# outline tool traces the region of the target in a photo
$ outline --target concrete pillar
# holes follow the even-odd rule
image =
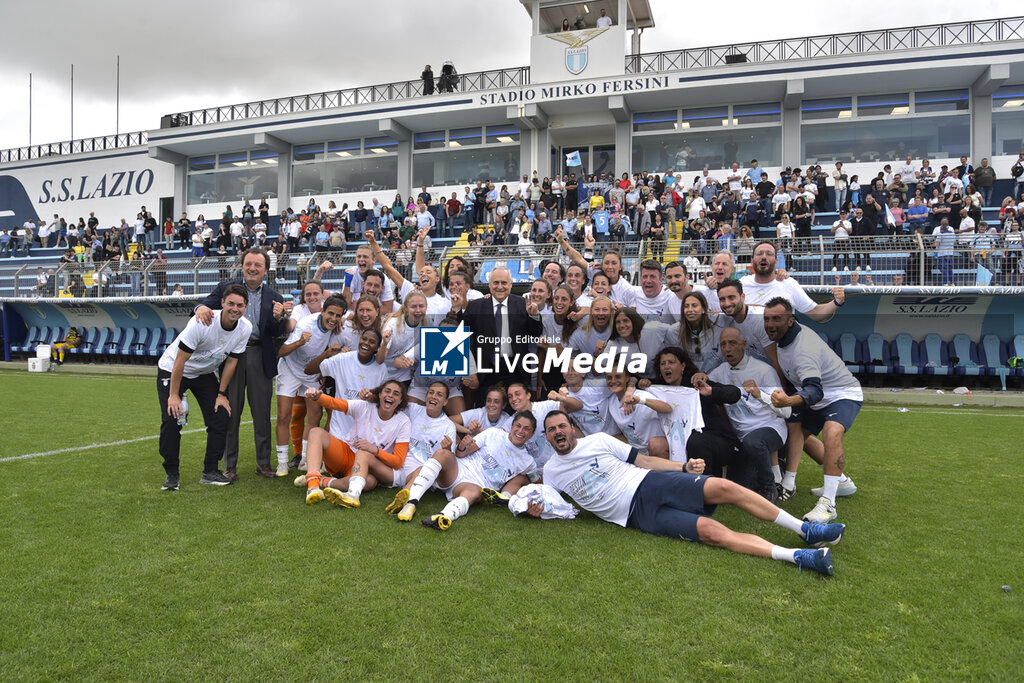
[[[270,150],[278,154],[277,179],[278,214],[292,204],[292,145],[276,136],[266,133],[255,133],[253,137],[253,146]]]
[[[623,96],[610,96],[608,100],[607,106],[615,121],[615,129],[614,138],[616,166],[614,170],[615,177],[619,177],[623,171],[632,171],[631,120],[631,109]],[[659,169],[663,173],[667,169]]]
[[[540,178],[551,175],[549,121],[548,116],[541,107],[536,104],[527,104],[519,106],[509,106],[506,110],[506,115],[509,121],[515,124],[520,130],[520,165],[521,173],[532,174],[533,169],[537,171]]]
[[[398,142],[397,149],[397,191],[404,196],[412,194],[412,133],[408,128],[393,119],[381,119],[378,123],[379,132],[390,137]]]
[[[973,165],[977,166],[982,158],[991,158],[995,152],[992,148],[992,94],[1009,79],[1009,65],[1005,63],[989,65],[979,78],[972,84],[970,100],[971,122],[970,158]]]
[[[173,215],[177,218],[185,209],[187,198],[187,159],[185,155],[156,146],[151,146],[148,151],[148,157],[174,165],[174,183],[173,194],[174,200]]]
[[[786,82],[786,90],[783,98],[782,121],[782,155],[781,166],[803,166],[801,151],[800,108],[804,92],[804,79],[792,79]]]

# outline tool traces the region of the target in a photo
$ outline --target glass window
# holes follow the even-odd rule
[[[250,165],[254,165],[258,166],[263,165],[277,165],[279,157],[278,153],[267,151],[254,151],[250,153],[250,158],[252,162]]]
[[[738,125],[746,125],[766,123],[773,123],[781,121],[781,110],[779,102],[772,102],[770,103],[749,104],[735,105],[733,108],[733,115],[734,123]]]
[[[378,136],[380,137],[364,138],[364,154],[384,154],[397,152],[397,141],[387,136]]]
[[[696,128],[721,127],[728,125],[728,107],[724,106],[718,107],[710,107],[687,109],[682,109],[682,129]]]
[[[397,186],[397,155],[374,155],[364,157],[340,158],[322,163],[297,165],[293,169],[293,186],[292,195],[297,196],[313,196],[321,194],[336,194],[367,191],[394,190]]]
[[[189,171],[204,171],[214,169],[216,162],[216,155],[207,155],[209,156],[191,157],[189,160]]]
[[[1024,108],[1024,85],[1002,86],[993,95],[993,111],[1003,111]]]
[[[646,112],[634,114],[633,119],[633,132],[676,130],[678,124],[678,110],[669,110],[667,111]]]
[[[1023,103],[1010,107],[1005,107],[992,113],[993,125],[993,155],[1009,155],[1015,157],[1024,151],[1024,101]],[[1024,100],[1024,92],[1020,97]]]
[[[497,183],[518,180],[519,172],[519,149],[516,145],[505,147],[480,147],[463,150],[453,149],[443,151],[417,154],[413,156],[413,186],[464,185],[486,180]]]
[[[848,97],[833,98],[802,101],[801,114],[803,120],[836,119],[850,118],[852,114],[852,98]]]
[[[882,116],[905,115],[910,113],[908,92],[897,94],[871,95],[862,95],[857,98],[857,110],[858,116]]]
[[[214,202],[234,202],[240,200],[253,200],[276,193],[277,189],[277,173],[258,173],[257,169],[241,168],[228,171],[201,173],[189,173],[188,178],[188,189],[187,204],[198,204]]]
[[[449,131],[449,147],[455,147],[477,145],[481,144],[482,140],[482,127],[474,127],[472,128],[453,129]]]
[[[361,153],[361,139],[351,139],[353,140],[333,141],[327,143],[327,148],[328,158],[335,156],[346,157],[359,156]]]
[[[240,167],[248,166],[248,156],[247,152],[236,152],[232,153],[220,154],[218,157],[218,168]]]
[[[914,96],[916,113],[928,113],[950,111],[967,111],[969,107],[969,95],[967,89],[948,90],[923,92],[916,92]]]
[[[781,166],[782,132],[780,125],[760,128],[728,129],[697,131],[683,131],[675,134],[634,136],[633,141],[632,171],[647,171],[653,173],[662,173],[669,168],[679,171],[699,172],[703,167],[714,168],[728,168],[734,160],[744,166],[755,157],[762,166]]]
[[[325,159],[324,150],[324,143],[319,143],[293,146],[293,158],[295,162],[306,161],[319,161]]]
[[[445,144],[445,131],[435,131],[414,133],[414,149],[418,150],[444,148]]]
[[[498,125],[494,126],[487,126],[486,131],[486,144],[492,144],[517,143],[520,141],[520,131],[516,126],[510,125]]]
[[[970,153],[970,116],[960,115],[918,116],[890,120],[878,119],[804,125],[800,128],[803,163],[819,163],[823,161],[870,162],[898,160],[909,154],[915,158],[959,157]]]

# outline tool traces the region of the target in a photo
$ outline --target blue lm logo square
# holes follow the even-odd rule
[[[470,345],[469,340],[471,333],[465,330],[464,322],[457,327],[420,327],[420,351],[419,374],[424,377],[463,377],[470,375]]]

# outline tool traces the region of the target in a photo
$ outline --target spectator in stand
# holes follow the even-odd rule
[[[454,228],[462,220],[462,202],[459,201],[454,191],[444,205],[444,214],[439,226],[439,237],[454,235]]]
[[[926,203],[915,201],[906,209],[906,220],[905,224],[911,233],[917,228],[924,230],[929,227],[929,209]]]
[[[435,91],[435,87],[434,78],[431,65],[427,64],[421,74],[421,80],[423,84],[423,95],[432,95]]]
[[[983,197],[983,206],[991,206],[992,192],[994,184],[997,178],[995,171],[989,164],[989,158],[983,158],[979,167],[974,170],[974,184]]]
[[[892,220],[889,224],[889,231],[891,235],[896,235],[903,234],[906,217],[904,210],[901,208],[899,199],[895,197],[891,200],[889,212],[892,216]]]

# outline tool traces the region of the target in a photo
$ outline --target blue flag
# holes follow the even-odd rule
[[[993,276],[992,272],[981,265],[977,265],[976,274],[976,286],[990,286]]]
[[[573,151],[575,152],[566,153],[566,167],[578,167],[582,166],[580,155],[578,151]]]

